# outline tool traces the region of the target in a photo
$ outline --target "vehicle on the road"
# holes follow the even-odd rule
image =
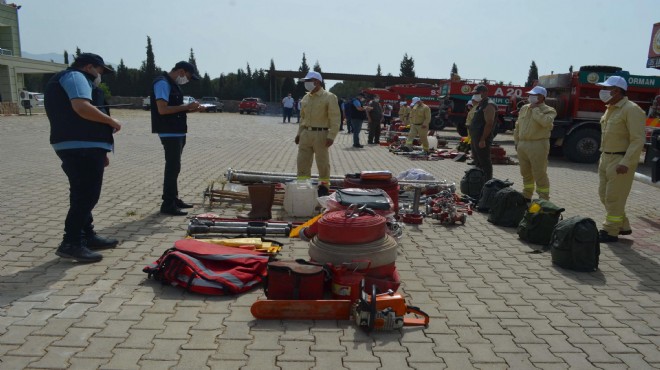
[[[260,98],[253,97],[249,97],[243,99],[239,104],[239,113],[241,114],[248,113],[265,114],[267,106]]]
[[[205,112],[222,112],[223,110],[224,104],[216,97],[202,97],[199,102],[202,107],[203,107]]]
[[[628,83],[627,97],[647,112],[654,98],[660,92],[660,76],[644,76],[632,75],[618,67],[602,66],[583,66],[577,72],[540,76],[538,84],[546,88],[548,92],[546,103],[556,109],[557,113],[550,139],[552,151],[561,151],[566,158],[573,162],[586,163],[594,163],[599,160],[601,136],[600,119],[606,108],[605,104],[598,98],[601,87],[595,83],[603,82],[612,75],[619,75],[625,78]],[[517,111],[512,111],[511,116],[506,118],[512,125],[517,118]]]
[[[142,106],[143,109],[146,110],[150,110],[151,103],[150,102],[150,96],[147,96],[147,97],[143,99]]]

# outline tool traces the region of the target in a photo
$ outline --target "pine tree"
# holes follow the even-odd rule
[[[525,84],[525,87],[529,87],[533,86],[534,82],[538,80],[538,69],[536,64],[535,61],[532,61],[530,67],[528,76],[527,81]]]
[[[64,64],[69,65],[69,56],[67,51],[65,49],[64,51]]]
[[[310,69],[307,63],[305,53],[303,53],[301,65],[299,68],[300,73],[301,72],[303,72],[306,74]]]
[[[76,58],[81,55],[81,51],[79,47],[76,47],[76,51],[75,56]]]
[[[295,89],[294,94],[295,96],[299,96],[301,97],[305,95],[307,91],[306,90],[304,86],[304,82],[301,77],[301,79],[298,79]],[[310,69],[307,63],[306,57],[305,53],[303,53],[302,60],[300,67],[299,66],[299,71],[306,75],[309,71]]]
[[[313,70],[319,73],[322,73],[322,70],[318,60],[317,60],[313,68]]]
[[[192,47],[190,50],[190,54],[188,62],[195,66],[195,69],[198,70],[195,57],[194,54]]]
[[[457,75],[458,73],[458,69],[456,64],[454,62],[452,65],[451,71],[451,75]]]
[[[405,53],[402,61],[400,65],[400,77],[409,77],[414,78],[415,76],[414,65],[414,60],[412,57],[408,57],[407,53]]]
[[[573,65],[570,65],[569,69],[569,73],[573,73]]]
[[[374,86],[377,88],[382,88],[386,85],[385,84],[382,77],[383,77],[382,74],[381,66],[382,65],[378,64],[377,69],[376,76],[380,78],[375,82]]]

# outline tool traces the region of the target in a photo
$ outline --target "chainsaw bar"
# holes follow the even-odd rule
[[[255,318],[271,320],[275,319],[290,320],[350,320],[351,312],[352,302],[348,300],[257,300],[251,307],[251,313]]]

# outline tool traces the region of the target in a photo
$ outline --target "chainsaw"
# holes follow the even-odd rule
[[[391,290],[385,293],[377,294],[375,284],[370,295],[362,289],[360,298],[354,303],[349,300],[257,300],[251,307],[251,313],[256,319],[279,320],[349,320],[353,319],[358,326],[368,332],[375,330],[395,330],[407,326],[422,326],[427,327],[429,323],[429,316],[417,307],[407,306],[404,299],[400,294],[396,294]],[[404,317],[408,314],[413,314],[417,317]]]

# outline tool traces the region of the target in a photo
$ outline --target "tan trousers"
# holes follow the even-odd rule
[[[604,206],[606,211],[606,215],[605,220],[602,225],[604,230],[611,236],[617,236],[619,231],[631,229],[628,219],[625,214],[625,205],[631,189],[637,165],[633,168],[629,168],[627,174],[616,174],[616,167],[620,161],[623,155],[601,153],[598,171],[599,177],[599,194],[601,202]]]
[[[406,145],[409,146],[412,144],[413,140],[416,136],[419,136],[424,151],[429,151],[428,133],[429,129],[428,126],[423,129],[421,124],[416,125],[411,123],[410,131],[407,136]]]
[[[328,131],[315,131],[305,130],[301,132],[298,146],[297,165],[297,179],[302,180],[311,178],[311,169],[313,161],[315,157],[318,170],[320,183],[329,183],[330,175],[329,149],[326,145]]]
[[[520,168],[520,172],[523,179],[523,194],[526,199],[532,199],[536,184],[536,191],[541,199],[549,200],[550,185],[547,173],[548,157],[550,146],[549,140],[543,139],[544,140],[523,141],[519,141],[517,145],[517,152]]]

